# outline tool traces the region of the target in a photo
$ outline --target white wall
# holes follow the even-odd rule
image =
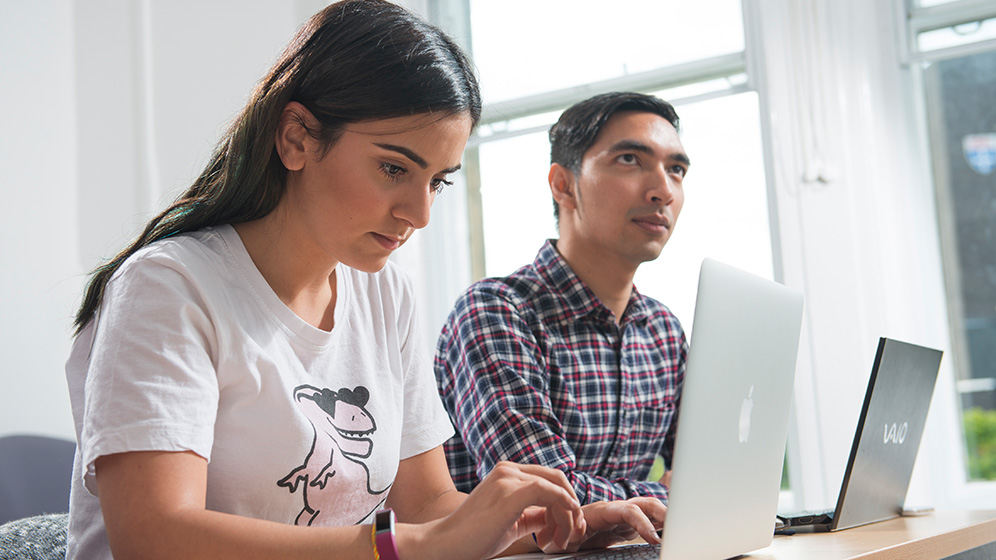
[[[77,161],[73,55],[74,26],[71,0],[28,2],[5,0],[0,5],[0,113],[0,294],[0,433],[25,432],[68,436],[72,435],[70,409],[62,369],[69,345],[68,326],[74,299],[79,289],[81,267],[77,252],[78,226],[75,170]]]
[[[241,106],[253,85],[306,18],[326,4],[320,0],[211,0],[92,0],[81,4],[70,0],[0,0],[0,223],[0,357],[0,434],[29,433],[72,438],[74,433],[63,369],[70,345],[72,320],[88,270],[120,250],[143,223],[199,173],[221,131]]]

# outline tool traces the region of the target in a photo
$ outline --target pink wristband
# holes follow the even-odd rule
[[[395,541],[395,517],[392,509],[388,508],[377,512],[375,516],[375,521],[373,533],[374,548],[375,558],[382,560],[400,560]]]

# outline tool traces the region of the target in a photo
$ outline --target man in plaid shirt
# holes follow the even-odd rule
[[[533,262],[507,277],[481,280],[459,298],[438,340],[435,368],[440,394],[458,432],[445,446],[450,472],[459,490],[468,492],[500,461],[540,464],[562,470],[573,485],[581,504],[650,495],[666,501],[668,473],[659,480],[646,480],[656,455],[670,465],[678,404],[685,371],[687,344],[679,321],[664,305],[639,293],[632,283],[639,264],[656,259],[672,232],[683,203],[682,182],[690,164],[678,136],[679,120],[672,106],[656,97],[633,93],[610,93],[591,98],[567,109],[549,133],[552,147],[549,180],[560,237],[546,242]]]

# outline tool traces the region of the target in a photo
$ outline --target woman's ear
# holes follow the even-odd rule
[[[317,121],[307,108],[297,102],[291,102],[286,105],[281,114],[275,138],[275,147],[284,166],[290,171],[299,171],[303,168],[307,160],[307,152],[311,137],[307,127],[317,127]]]
[[[557,163],[553,163],[549,171],[548,180],[551,192],[553,198],[561,209],[572,209],[576,208],[576,183],[574,173],[564,166]]]

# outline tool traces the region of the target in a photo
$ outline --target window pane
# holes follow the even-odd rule
[[[550,148],[546,131],[480,145],[481,192],[485,250],[485,268],[487,276],[507,275],[533,260],[544,240],[557,236],[554,222],[552,200],[547,182]]]
[[[955,26],[920,33],[917,37],[918,50],[923,51],[929,51],[973,43],[996,38],[996,18],[991,18],[986,20],[962,24]]]
[[[471,0],[472,51],[480,76],[485,103],[490,103],[573,86],[743,50],[744,46],[740,0],[697,0],[693,2],[662,2],[658,0],[618,0],[608,3],[603,0]]]
[[[673,234],[659,259],[640,267],[635,283],[642,292],[663,302],[675,312],[687,330],[691,331],[699,267],[703,257],[709,256],[768,278],[772,277],[772,260],[765,177],[760,139],[757,95],[753,92],[676,107],[682,122],[682,142],[693,163],[685,183],[685,202]],[[543,240],[556,236],[551,197],[547,183],[549,164],[549,144],[545,131],[486,143],[480,146],[480,160],[487,275],[505,275],[532,261]]]
[[[486,123],[480,126],[475,133],[477,137],[486,141],[488,137],[512,133],[515,135],[541,131],[544,135],[558,118],[563,109],[554,112],[535,114],[515,119]]]
[[[934,63],[927,73],[928,94],[937,181],[939,220],[952,329],[953,358],[959,375],[958,387],[963,413],[969,474],[970,479],[996,479],[996,324],[996,107],[993,103],[993,93],[996,89],[996,51]]]
[[[915,0],[918,7],[927,7],[939,5],[944,4],[948,4],[956,2],[961,0]]]

